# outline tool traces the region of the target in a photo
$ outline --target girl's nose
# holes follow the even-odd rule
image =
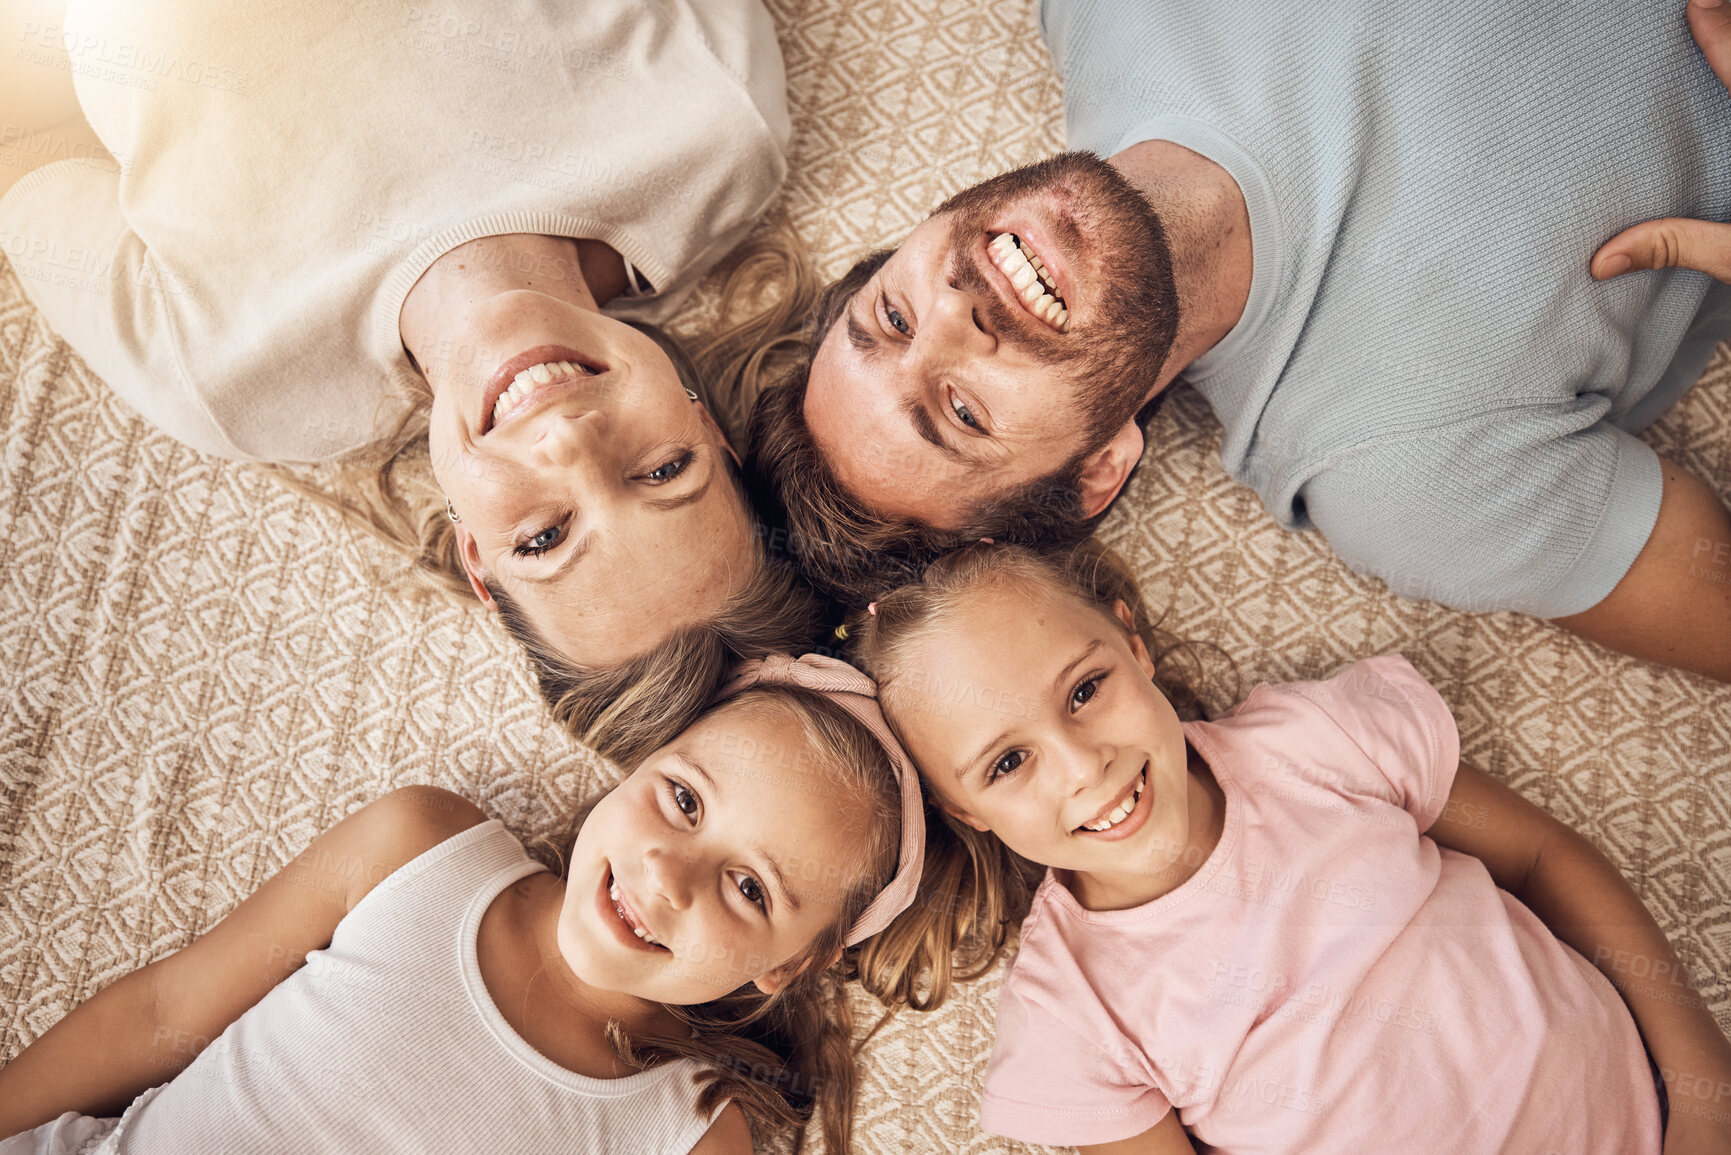
[[[1067,736],[1054,751],[1064,785],[1070,794],[1078,793],[1095,787],[1102,781],[1111,762],[1112,751],[1102,744],[1087,740],[1087,735],[1078,733]]]
[[[684,910],[689,906],[691,897],[688,864],[660,847],[651,847],[643,853],[643,874],[646,886],[652,895],[676,910]]]

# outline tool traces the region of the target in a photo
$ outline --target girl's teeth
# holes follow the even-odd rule
[[[1138,779],[1129,796],[1111,811],[1105,818],[1093,823],[1084,824],[1083,829],[1098,832],[1108,830],[1126,818],[1134,809],[1145,786],[1145,772]]]

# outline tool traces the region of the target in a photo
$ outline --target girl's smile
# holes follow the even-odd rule
[[[919,677],[891,679],[884,688],[890,714],[940,806],[965,824],[994,833],[1021,856],[1060,871],[1083,904],[1100,908],[1138,905],[1174,888],[1193,872],[1219,837],[1219,793],[1204,763],[1192,760],[1176,713],[1151,680],[1154,666],[1142,641],[1130,628],[1128,608],[1116,619],[1057,589],[1030,590],[994,581],[966,594],[899,660]]]

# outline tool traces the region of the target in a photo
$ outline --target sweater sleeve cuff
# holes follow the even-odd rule
[[[1583,612],[1604,600],[1628,572],[1650,536],[1657,520],[1663,492],[1663,474],[1658,455],[1649,446],[1622,430],[1617,430],[1617,458],[1602,514],[1588,542],[1572,565],[1530,611],[1541,617],[1556,618]]]

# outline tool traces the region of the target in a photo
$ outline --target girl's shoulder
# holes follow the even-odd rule
[[[468,800],[444,788],[417,785],[399,788],[365,806],[320,839],[333,843],[323,849],[347,860],[357,868],[340,872],[348,881],[347,908],[351,909],[377,884],[433,848],[488,820],[484,812]]]

